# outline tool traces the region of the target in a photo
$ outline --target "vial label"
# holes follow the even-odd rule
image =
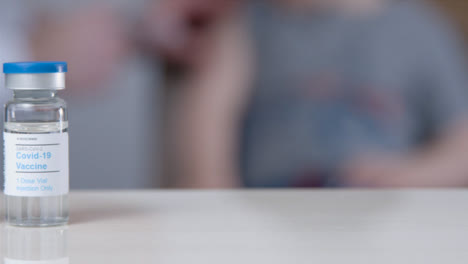
[[[55,196],[67,194],[69,191],[69,170],[68,133],[34,134],[21,134],[4,132],[5,182],[4,191],[6,195],[32,197]]]

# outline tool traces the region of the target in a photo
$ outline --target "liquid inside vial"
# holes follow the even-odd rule
[[[19,226],[49,226],[62,225],[67,223],[69,218],[68,205],[68,194],[63,195],[34,197],[18,196],[5,195],[6,220],[8,224]],[[60,122],[42,122],[34,123],[30,122],[26,123],[16,122],[4,122],[4,132],[15,134],[23,134],[27,135],[34,134],[43,134],[68,133],[68,121],[62,121]]]

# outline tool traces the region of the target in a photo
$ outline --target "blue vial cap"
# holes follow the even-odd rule
[[[11,62],[3,64],[3,72],[6,74],[30,74],[51,73],[63,73],[67,72],[67,63],[62,61],[38,61],[36,62]]]

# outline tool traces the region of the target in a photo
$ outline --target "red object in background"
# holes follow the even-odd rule
[[[313,170],[308,170],[300,175],[297,179],[292,182],[291,187],[296,188],[317,188],[324,187],[323,179],[324,177],[323,173],[319,171]]]

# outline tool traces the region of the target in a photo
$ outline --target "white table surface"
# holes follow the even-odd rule
[[[5,263],[114,263],[153,263],[157,264],[174,263],[315,263],[320,264],[337,263],[425,263],[468,263],[468,190],[347,191],[267,190],[263,191],[147,191],[115,192],[75,192],[71,194],[71,221],[69,226],[58,228],[13,228],[1,223],[0,232],[2,244],[0,254]],[[43,260],[35,262],[24,262],[14,260]]]

